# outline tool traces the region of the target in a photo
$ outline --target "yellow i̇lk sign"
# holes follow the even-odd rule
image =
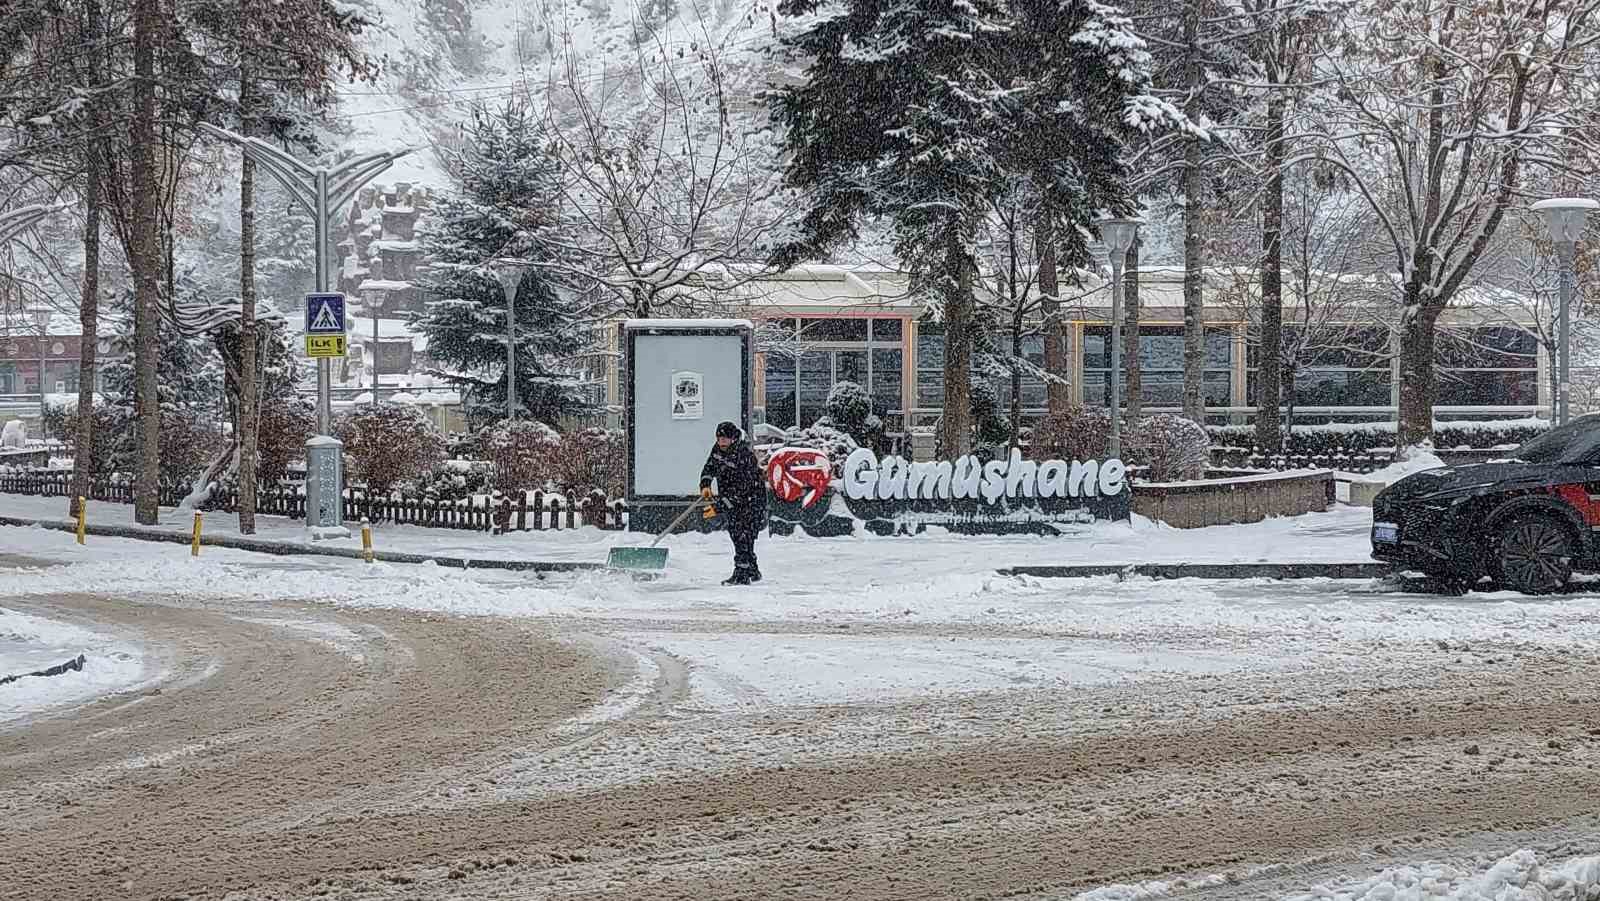
[[[312,358],[331,357],[346,357],[346,336],[341,334],[307,334],[305,338],[305,351],[307,356]]]

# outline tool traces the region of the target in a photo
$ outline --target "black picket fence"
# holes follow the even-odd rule
[[[575,529],[581,525],[616,531],[625,527],[627,510],[623,500],[610,501],[599,491],[581,497],[572,492],[536,492],[458,500],[432,500],[373,495],[358,486],[343,491],[344,518],[351,523],[364,518],[375,523],[493,532]],[[0,494],[65,497],[73,490],[70,472],[0,474]],[[257,494],[257,514],[305,520],[307,502],[301,482],[259,487]],[[133,503],[133,480],[122,477],[93,477],[90,481],[88,498],[92,501],[126,504]],[[236,488],[215,489],[203,509],[236,512],[239,504]],[[189,486],[163,483],[158,491],[161,506],[177,506],[189,492]]]

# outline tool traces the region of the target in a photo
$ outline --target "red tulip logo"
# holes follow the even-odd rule
[[[799,500],[804,508],[810,508],[829,488],[832,480],[832,465],[826,453],[818,450],[805,448],[784,448],[775,452],[769,461],[767,471],[769,485],[776,496],[782,501],[792,503]]]

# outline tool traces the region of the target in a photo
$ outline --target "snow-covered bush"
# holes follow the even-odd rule
[[[1131,464],[1148,466],[1147,479],[1160,482],[1197,479],[1203,477],[1209,461],[1210,451],[1210,437],[1204,427],[1181,415],[1170,413],[1159,413],[1140,420],[1130,429],[1124,444],[1124,455]]]
[[[163,410],[159,435],[161,480],[187,485],[203,475],[213,461],[228,448],[228,440],[214,420],[168,414]]]
[[[1038,422],[1032,430],[1029,452],[1030,458],[1036,460],[1058,459],[1069,460],[1103,459],[1107,451],[1111,419],[1108,411],[1102,408],[1074,405],[1047,416]]]
[[[444,456],[445,445],[443,437],[423,411],[410,405],[383,403],[361,407],[341,418],[336,428],[344,447],[349,466],[348,477],[352,482],[364,482],[374,493],[385,493],[399,482],[416,479],[431,470]]]
[[[463,461],[448,460],[415,481],[411,493],[417,499],[438,502],[454,502],[493,492],[493,467],[486,463],[467,463]]]
[[[851,436],[835,428],[819,423],[807,428],[792,428],[784,432],[783,446],[790,447],[810,448],[823,451],[827,454],[832,465],[834,478],[841,477],[845,458],[859,446]]]
[[[866,388],[857,383],[848,380],[838,382],[832,387],[826,402],[826,416],[818,421],[817,425],[845,432],[860,446],[876,446],[881,442],[884,425],[880,417],[873,412],[873,401]]]
[[[0,447],[18,449],[25,448],[27,444],[27,432],[25,423],[21,420],[14,419],[6,422],[0,432]]]
[[[493,488],[506,492],[541,489],[558,479],[563,449],[560,435],[550,426],[534,420],[500,421],[479,432],[478,444],[485,460],[493,466]]]
[[[578,495],[599,491],[609,498],[621,498],[625,491],[626,463],[626,441],[623,431],[591,427],[569,433],[562,438],[557,480],[560,488]]]
[[[307,399],[292,396],[283,398],[272,399],[262,405],[259,418],[257,484],[261,486],[271,486],[284,479],[291,463],[305,459],[305,442],[316,434],[316,413],[314,405]]]
[[[92,448],[81,454],[77,446],[79,420],[77,405],[52,405],[47,408],[46,422],[50,435],[64,444],[67,451],[75,460],[81,456],[87,461],[89,474],[94,475],[107,474],[113,471],[113,449],[117,436],[117,429],[130,425],[121,412],[98,402],[93,408],[94,423]]]

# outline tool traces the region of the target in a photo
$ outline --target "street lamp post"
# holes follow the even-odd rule
[[[1101,236],[1107,248],[1112,272],[1111,296],[1112,300],[1112,318],[1109,379],[1110,383],[1111,431],[1109,441],[1108,456],[1115,459],[1121,455],[1122,315],[1121,311],[1123,290],[1122,276],[1127,254],[1142,223],[1141,219],[1108,218],[1096,222]]]
[[[200,128],[207,133],[240,146],[244,154],[274,177],[305,210],[312,214],[315,246],[314,291],[326,294],[329,284],[329,237],[334,213],[344,207],[360,188],[411,150],[360,155],[334,167],[311,167],[260,138],[249,138],[203,122]],[[307,525],[315,538],[349,537],[349,532],[342,524],[342,443],[331,436],[331,361],[327,358],[317,358],[317,435],[307,442]]]
[[[490,262],[489,267],[500,284],[505,297],[507,313],[507,416],[509,420],[516,421],[518,407],[516,385],[516,294],[525,272],[530,265],[529,260],[502,258]]]
[[[40,431],[41,439],[48,442],[47,404],[46,395],[46,372],[48,333],[49,322],[52,314],[48,308],[38,308],[31,311],[34,324],[39,334],[39,391]]]
[[[371,374],[372,396],[372,403],[375,408],[378,403],[379,371],[379,313],[385,304],[387,297],[387,292],[383,290],[372,289],[367,292],[368,307],[373,317],[371,360],[372,370]]]
[[[1569,421],[1571,333],[1570,308],[1575,286],[1574,263],[1576,242],[1583,232],[1588,212],[1600,208],[1600,202],[1584,198],[1553,198],[1534,203],[1531,208],[1542,214],[1549,232],[1557,248],[1560,261],[1559,288],[1557,389],[1555,421],[1558,425]]]

